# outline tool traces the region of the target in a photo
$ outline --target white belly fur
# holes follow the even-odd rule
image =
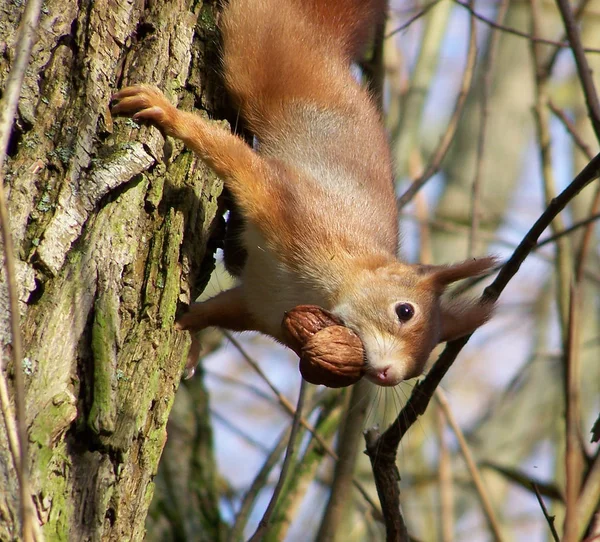
[[[247,305],[252,314],[260,321],[268,333],[276,337],[280,336],[282,318],[285,312],[300,304],[315,304],[327,309],[329,304],[319,286],[303,280],[284,266],[273,254],[268,248],[264,238],[257,229],[247,223],[244,234],[244,241],[248,254],[248,258],[242,276],[242,283]]]

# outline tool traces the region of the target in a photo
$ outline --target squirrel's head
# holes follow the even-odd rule
[[[438,343],[459,338],[472,332],[489,318],[493,310],[493,303],[482,304],[476,300],[460,298],[446,298],[442,296],[448,285],[459,280],[480,275],[495,265],[495,258],[488,257],[445,266],[410,265],[396,262],[371,270],[361,272],[351,287],[345,290],[339,302],[332,312],[341,317],[345,325],[354,330],[362,340],[365,349],[368,367],[366,376],[378,385],[393,386],[404,380],[417,376],[421,373],[432,350]]]

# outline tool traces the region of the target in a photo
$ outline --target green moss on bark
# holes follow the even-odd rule
[[[88,419],[89,426],[97,434],[111,434],[115,429],[116,408],[115,385],[116,356],[118,329],[118,300],[108,292],[104,292],[97,298],[94,308],[94,321],[92,327],[92,339],[91,346],[94,358],[93,400]]]

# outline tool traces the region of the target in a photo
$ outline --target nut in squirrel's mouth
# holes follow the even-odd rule
[[[309,382],[335,388],[348,386],[360,380],[364,375],[368,366],[364,347],[361,340],[356,333],[344,325],[340,318],[326,310],[315,305],[300,305],[287,312],[282,320],[282,329],[287,345],[300,356],[300,370],[304,378]]]

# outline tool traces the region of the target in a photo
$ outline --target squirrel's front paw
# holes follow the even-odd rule
[[[167,100],[160,90],[148,85],[138,85],[124,88],[112,96],[112,101],[111,114],[117,116],[126,116],[130,117],[137,122],[150,124],[158,128],[166,135],[173,135],[173,128],[176,124],[176,120],[178,112],[176,108]]]

